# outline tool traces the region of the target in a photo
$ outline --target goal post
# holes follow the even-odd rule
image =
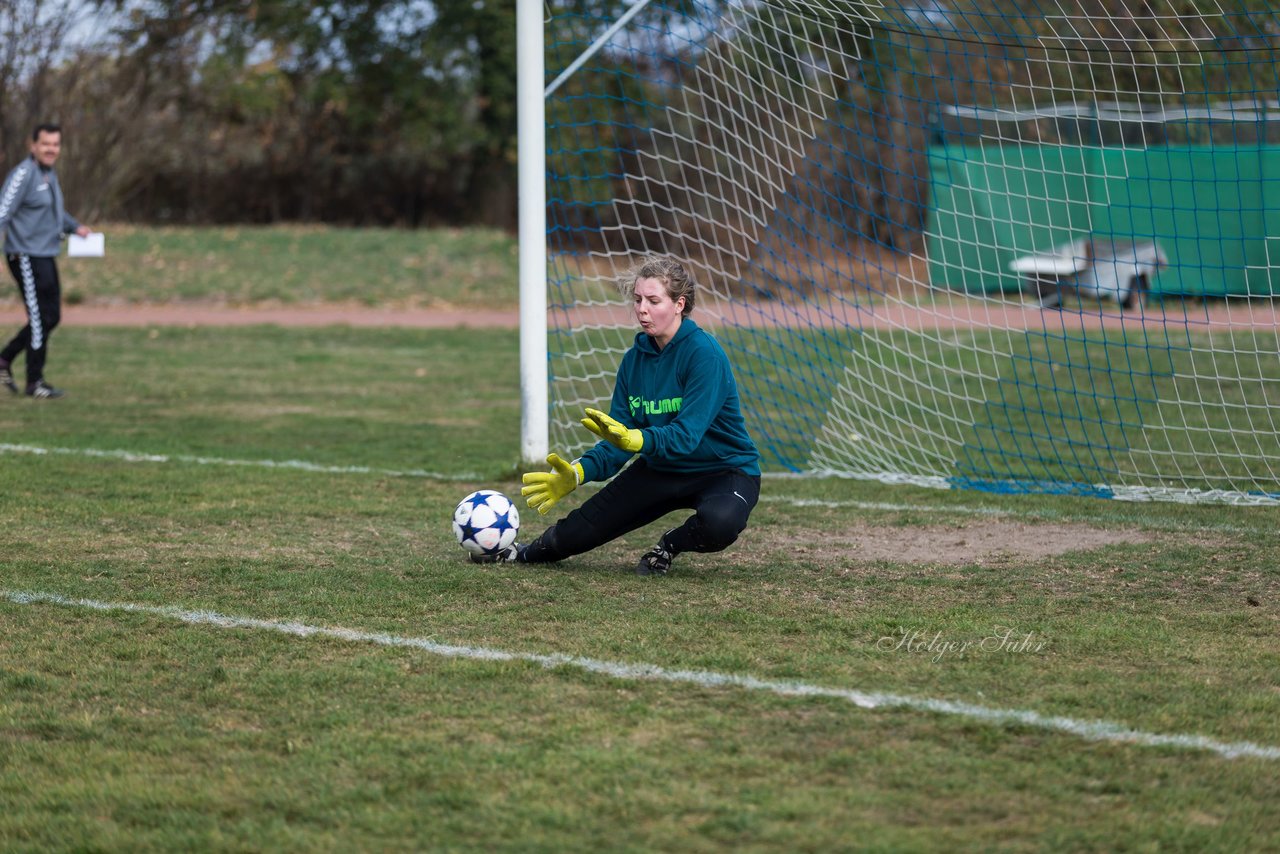
[[[613,286],[614,276],[646,253],[672,254],[690,266],[701,289],[695,317],[716,334],[735,364],[745,414],[767,470],[1007,492],[1055,492],[1137,499],[1280,504],[1280,318],[1272,297],[1280,282],[1280,18],[1263,3],[1237,7],[1169,0],[1139,7],[1113,0],[1039,7],[990,2],[810,0],[653,0],[643,3],[550,0],[535,7],[545,67],[521,57],[521,174],[522,382],[542,385],[542,398],[525,391],[525,404],[545,413],[541,446],[526,432],[522,446],[579,453],[590,440],[577,425],[583,406],[608,403],[618,362],[636,334],[628,307]],[[526,138],[525,101],[536,88],[544,123]],[[527,274],[546,284],[525,289]]]
[[[546,296],[547,243],[546,192],[546,116],[544,106],[543,78],[545,69],[542,3],[537,0],[517,0],[517,65],[520,70],[517,81],[519,294],[520,302],[519,344],[521,388],[521,460],[526,465],[541,463],[548,453],[549,443],[547,360],[548,338]]]

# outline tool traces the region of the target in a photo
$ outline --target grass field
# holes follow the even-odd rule
[[[435,307],[514,307],[518,298],[516,243],[501,231],[480,229],[425,231],[314,226],[154,227],[102,224],[107,250],[104,258],[63,260],[59,267],[67,303],[123,304],[205,301],[243,306],[267,302],[290,304],[318,302]],[[17,300],[6,287],[3,296]]]
[[[724,555],[682,556],[672,577],[645,580],[625,572],[657,528],[552,568],[472,567],[453,542],[447,520],[458,498],[481,485],[516,493],[519,411],[514,337],[468,331],[236,329],[63,329],[50,371],[73,395],[55,404],[0,398],[0,531],[0,848],[13,851],[132,850],[1264,850],[1280,846],[1275,780],[1280,760],[1278,533],[1273,510],[937,492],[834,480],[768,479],[750,530]],[[1015,545],[965,552],[992,530],[1065,546],[1032,556]],[[528,535],[545,523],[526,513]]]

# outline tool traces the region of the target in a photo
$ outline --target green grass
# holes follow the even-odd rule
[[[519,456],[517,434],[490,425],[519,423],[519,394],[513,392],[514,336],[506,333],[484,336],[485,345],[477,348],[475,331],[449,330],[430,336],[394,327],[371,333],[341,327],[283,332],[269,327],[234,329],[165,327],[129,329],[69,329],[58,332],[56,358],[47,369],[55,383],[70,385],[76,394],[69,407],[21,407],[22,399],[0,411],[6,442],[23,435],[40,444],[71,447],[146,449],[153,452],[279,460],[302,459],[320,464],[455,472],[510,473]],[[81,417],[69,420],[67,410],[75,410]],[[460,372],[476,381],[459,382]]]
[[[82,329],[59,331],[53,376],[72,396],[52,403],[0,397],[1,588],[392,634],[446,643],[732,673],[1121,723],[1140,730],[1280,746],[1278,533],[1273,510],[939,492],[829,479],[769,479],[749,530],[727,553],[682,556],[672,577],[646,580],[624,572],[661,525],[551,568],[475,567],[465,562],[447,526],[453,504],[473,487],[517,491],[519,400],[515,336],[420,330],[263,329]],[[1266,850],[1280,846],[1274,761],[1107,742],[906,709],[863,710],[845,701],[610,677],[520,662],[445,658],[419,650],[250,629],[191,625],[169,616],[0,600],[0,847],[9,850],[1117,850]],[[904,542],[961,540],[996,518],[1037,530],[1102,530],[1147,539],[1027,561],[1012,553],[953,563],[867,559],[848,543],[856,530]],[[1036,635],[1041,651],[941,658],[883,648],[901,627],[973,642],[1002,626]],[[221,460],[307,462],[388,470],[344,473],[223,464]],[[90,450],[171,456],[167,461],[92,456]],[[527,513],[527,535],[546,523]],[[396,476],[416,468],[444,477]]]
[[[106,255],[102,258],[63,258],[59,267],[68,303],[151,303],[209,301],[234,304],[331,302],[376,305],[410,305],[432,307],[511,307],[518,301],[517,250],[514,237],[495,230],[414,230],[339,228],[319,226],[149,227],[107,224],[96,226],[106,234]]]

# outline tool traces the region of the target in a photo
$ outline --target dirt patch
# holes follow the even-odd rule
[[[1122,313],[1109,304],[1069,311],[1045,311],[1017,300],[977,299],[940,293],[921,303],[865,297],[846,304],[814,305],[807,303],[759,302],[708,303],[696,317],[700,324],[713,328],[729,325],[811,328],[904,329],[926,330],[988,328],[1034,331],[1056,337],[1105,328],[1160,333],[1167,326],[1203,328],[1226,326],[1273,331],[1280,327],[1280,306],[1261,301],[1210,304],[1171,302]],[[68,326],[178,327],[272,325],[287,327],[331,326],[432,328],[513,329],[519,325],[519,309],[435,308],[322,303],[236,306],[197,302],[123,305],[90,303],[63,306],[63,322]],[[626,304],[582,305],[556,314],[552,321],[559,326],[631,326],[634,322]],[[0,299],[0,327],[20,327],[27,319],[17,299]]]
[[[999,562],[1027,563],[1073,551],[1086,551],[1114,545],[1152,543],[1157,537],[1149,532],[1098,529],[1084,525],[1032,524],[1009,520],[983,520],[961,525],[895,527],[891,526],[855,525],[837,538],[817,544],[811,536],[781,535],[775,530],[767,533],[757,530],[752,535],[767,551],[774,549],[796,553],[819,562],[829,561],[890,562],[904,564],[966,565]]]

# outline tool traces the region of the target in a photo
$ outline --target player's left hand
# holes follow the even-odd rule
[[[644,442],[643,433],[637,429],[630,429],[603,411],[591,408],[585,408],[585,416],[581,421],[582,425],[599,437],[609,442],[624,451],[631,453],[639,453],[643,448]]]

